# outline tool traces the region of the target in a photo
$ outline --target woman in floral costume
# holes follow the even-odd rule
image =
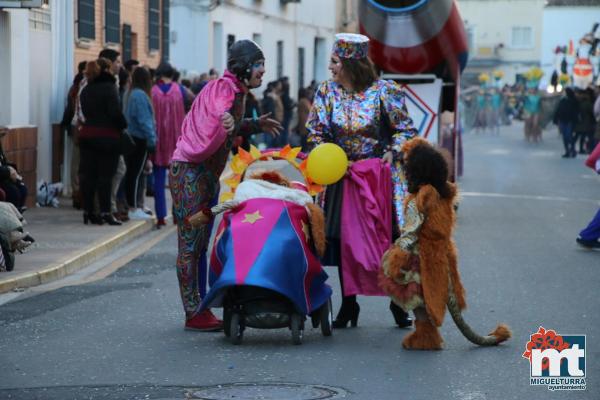
[[[356,294],[371,295],[384,295],[377,283],[377,273],[382,253],[376,245],[391,241],[392,231],[398,233],[402,217],[402,202],[405,190],[404,178],[401,169],[395,165],[400,159],[400,150],[403,143],[417,134],[408,115],[404,92],[396,83],[378,79],[372,62],[367,56],[369,39],[364,35],[341,33],[336,36],[329,67],[332,74],[332,79],[322,83],[316,92],[314,102],[306,125],[308,132],[308,143],[310,147],[327,142],[337,144],[345,151],[351,164],[346,177],[336,184],[328,186],[324,196],[328,248],[324,261],[325,265],[338,265],[343,297],[342,306],[333,324],[334,328],[344,328],[349,321],[355,327],[360,309],[356,299]],[[374,200],[370,205],[366,202],[352,202],[350,195],[361,178],[365,178],[360,190],[367,186],[372,189],[368,194]],[[390,307],[399,326],[404,327],[412,325],[406,314],[391,302]],[[351,232],[364,226],[367,232],[376,232],[365,236],[365,241],[348,241]],[[379,222],[387,219],[379,217],[389,216],[389,224],[382,236]],[[375,215],[371,209],[382,204],[389,209],[379,209]],[[361,217],[349,218],[344,216],[350,206],[352,215]],[[372,257],[361,257],[367,253]]]

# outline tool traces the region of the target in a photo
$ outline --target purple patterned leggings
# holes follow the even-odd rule
[[[196,314],[201,301],[201,294],[199,288],[199,262],[205,256],[210,236],[210,226],[205,226],[197,229],[185,224],[186,217],[193,215],[202,209],[210,206],[219,189],[219,183],[218,178],[202,164],[196,164],[174,161],[171,166],[169,174],[170,185],[173,204],[173,212],[178,228],[178,253],[176,267],[182,301],[185,312],[188,319]],[[203,274],[206,275],[206,263],[202,263]],[[202,285],[205,285],[205,277],[200,276]]]

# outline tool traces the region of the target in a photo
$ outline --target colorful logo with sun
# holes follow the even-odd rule
[[[562,336],[557,334],[554,330],[547,330],[540,326],[537,332],[530,336],[530,340],[526,345],[526,350],[522,355],[522,357],[528,359],[531,365],[532,357],[532,349],[538,349],[541,351],[548,349],[555,349],[559,352],[566,349],[570,348],[571,344],[565,341]],[[548,370],[550,362],[548,358],[543,358],[542,363],[542,370]],[[561,363],[566,360],[565,359],[561,359]]]

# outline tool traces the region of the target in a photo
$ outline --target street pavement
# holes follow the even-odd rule
[[[119,226],[83,224],[82,211],[73,209],[71,199],[61,198],[58,207],[32,207],[24,213],[25,220],[24,231],[29,232],[36,241],[23,254],[15,253],[15,266],[13,270],[0,272],[0,294],[51,282],[74,273],[96,261],[106,259],[114,250],[122,247],[134,239],[146,234],[155,228],[156,220],[152,219],[140,221],[131,220]],[[145,202],[147,207],[154,210],[154,202],[152,197],[146,197]],[[166,192],[167,209],[170,210],[171,204],[170,194]]]
[[[319,330],[306,329],[302,346],[292,346],[289,330],[246,330],[242,346],[232,346],[221,333],[202,333],[185,331],[174,266],[177,239],[172,232],[155,244],[146,235],[114,255],[107,274],[99,264],[92,275],[70,277],[70,281],[0,296],[0,399],[179,399],[190,398],[283,399],[338,398],[361,399],[600,399],[599,309],[600,253],[579,248],[574,239],[600,206],[600,178],[583,166],[583,158],[561,159],[562,149],[555,127],[544,132],[544,142],[539,145],[524,143],[521,124],[503,128],[499,136],[469,134],[464,136],[465,173],[459,182],[462,194],[459,207],[456,240],[459,250],[459,263],[468,303],[465,319],[480,333],[490,332],[498,322],[505,322],[512,327],[514,337],[498,347],[482,348],[472,345],[461,335],[448,315],[441,330],[445,343],[444,351],[424,352],[402,350],[401,340],[410,330],[394,328],[387,298],[358,298],[362,308],[357,329],[336,330],[331,338],[322,337]],[[586,334],[586,363],[587,391],[550,392],[543,386],[529,386],[529,362],[521,356],[530,337],[541,326],[561,334]],[[328,267],[336,310],[341,302],[336,270]],[[141,251],[141,255],[120,267],[118,260]]]

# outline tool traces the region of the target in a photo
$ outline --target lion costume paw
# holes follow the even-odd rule
[[[402,344],[405,349],[414,350],[441,350],[443,347],[443,340],[437,328],[428,321],[417,321],[415,323],[416,330],[404,337]]]

